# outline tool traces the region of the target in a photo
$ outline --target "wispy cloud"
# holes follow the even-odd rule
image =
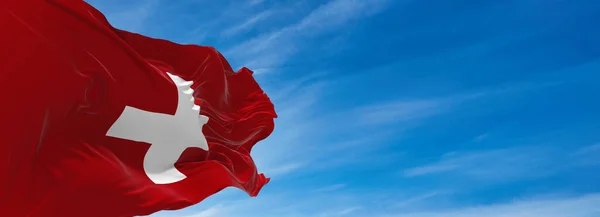
[[[313,11],[307,16],[303,18],[300,22],[291,27],[298,31],[304,31],[308,34],[322,33],[324,31],[332,31],[332,28],[338,28],[356,19],[377,13],[383,9],[390,1],[388,0],[333,0],[321,6]]]
[[[360,116],[360,122],[364,124],[383,124],[391,122],[408,121],[427,117],[446,111],[448,104],[443,100],[434,99],[430,100],[419,100],[397,101],[368,106],[360,108],[357,112]]]
[[[276,109],[280,118],[275,119],[277,127],[270,137],[263,141],[253,149],[253,156],[259,168],[271,177],[271,173],[278,175],[288,173],[306,166],[306,162],[311,162],[304,158],[293,157],[304,154],[308,155],[306,147],[312,144],[314,137],[309,137],[315,126],[311,124],[312,115],[319,110],[318,104],[322,99],[319,93],[324,87],[323,85],[318,83],[308,83],[308,85],[299,85],[287,90],[288,94],[274,96],[272,99],[276,105]]]
[[[429,199],[440,196],[445,193],[433,193],[418,195],[403,201],[405,206],[401,202],[397,202],[395,206],[391,207],[383,203],[378,206],[365,202],[376,198],[371,195],[361,195],[351,199],[341,195],[315,195],[309,198],[281,197],[265,199],[261,198],[231,202],[228,206],[210,207],[188,217],[238,216],[251,217],[303,217],[307,216],[330,217],[362,217],[366,216],[381,217],[503,217],[590,217],[600,215],[600,194],[590,194],[577,196],[539,197],[532,197],[497,203],[473,205],[456,205],[449,207],[441,207],[436,200]],[[406,209],[409,205],[411,209]]]
[[[483,206],[462,208],[458,209],[439,211],[426,211],[402,214],[403,213],[393,214],[385,214],[380,217],[470,217],[548,217],[590,217],[600,215],[600,207],[596,205],[600,203],[600,194],[591,194],[579,197],[575,197],[554,199],[544,199],[517,201],[503,204],[496,204]]]
[[[451,111],[459,106],[463,103],[484,98],[491,98],[513,94],[517,94],[534,90],[540,90],[562,84],[558,82],[541,82],[539,83],[524,83],[512,84],[499,87],[490,88],[473,92],[461,93],[445,96],[422,99],[408,99],[392,100],[355,108],[353,112],[358,115],[358,122],[362,124],[371,125],[377,125],[402,122],[408,123],[412,121],[418,120],[442,114]],[[482,139],[487,135],[481,135]]]
[[[567,150],[557,149],[541,146],[522,146],[515,148],[476,151],[456,152],[446,153],[436,162],[403,170],[404,177],[414,177],[430,175],[458,175],[467,178],[490,181],[515,181],[530,178],[537,178],[552,175],[569,168],[580,166],[582,163],[599,162],[592,159],[596,159],[594,155],[588,155],[598,147],[593,146],[589,146],[576,150]]]
[[[600,154],[600,143],[596,144],[588,146],[582,148],[577,152],[580,154]]]
[[[361,207],[357,206],[355,207],[350,207],[334,213],[330,214],[325,214],[321,216],[333,216],[337,217],[346,216],[361,209]]]
[[[266,0],[250,0],[249,3],[251,5],[258,5],[264,2]]]
[[[264,170],[263,171],[264,173],[269,174],[270,177],[280,176],[285,174],[290,173],[301,168],[305,166],[307,164],[301,163],[290,163],[286,164],[275,166],[268,167]]]
[[[492,180],[511,180],[535,176],[534,177],[551,174],[561,167],[556,169],[556,164],[553,158],[560,153],[553,150],[544,149],[543,147],[520,147],[518,148],[480,151],[460,152],[454,152],[443,155],[439,161],[434,163],[405,170],[404,173],[406,177],[412,177],[452,172],[458,174],[477,179]]]
[[[474,142],[483,142],[481,141],[485,140],[491,136],[491,134],[489,133],[484,133],[480,135],[479,135],[474,138],[473,139]]]
[[[189,217],[220,217],[224,215],[227,210],[226,208],[227,207],[222,204],[216,204],[218,205],[211,206],[205,209],[198,210],[194,211],[186,212],[188,214],[184,214],[177,211],[167,210],[162,211],[155,213],[149,216],[156,217],[182,217],[180,216]]]
[[[413,168],[407,170],[406,169],[404,173],[406,177],[412,177],[439,173],[451,171],[458,169],[461,166],[453,164],[448,164],[445,162],[441,163],[440,161],[440,163],[422,166]]]
[[[332,185],[316,189],[315,192],[330,192],[342,189],[346,187],[348,185],[344,184],[334,184],[336,185]]]
[[[222,216],[222,212],[223,206],[221,205],[217,205],[201,211],[192,215],[191,215],[185,217],[213,217]]]
[[[221,32],[222,35],[227,37],[230,36],[237,34],[243,31],[246,31],[251,28],[259,22],[264,20],[268,18],[274,13],[270,10],[266,10],[249,18],[242,23],[231,27]]]
[[[396,203],[394,207],[400,208],[411,207],[409,206],[414,206],[419,203],[427,203],[427,200],[436,197],[450,193],[447,191],[431,191],[433,192],[428,192],[411,197],[400,202]]]
[[[574,153],[572,155],[573,159],[574,158],[579,160],[575,162],[579,165],[586,166],[593,166],[600,165],[600,143],[588,146],[583,147],[578,150]]]
[[[269,68],[277,67],[286,62],[288,58],[301,49],[302,41],[318,36],[328,31],[332,31],[343,26],[351,23],[351,21],[367,16],[375,14],[381,10],[390,1],[384,0],[333,0],[325,4],[314,10],[295,24],[289,25],[275,31],[258,36],[231,48],[225,51],[226,56],[230,57],[237,63],[245,65],[255,69],[264,71]],[[248,21],[251,23],[255,21]]]
[[[477,91],[423,99],[393,100],[367,105],[331,110],[322,107],[332,95],[325,95],[330,88],[335,88],[336,80],[325,79],[309,75],[308,78],[301,78],[295,81],[288,81],[289,85],[281,85],[285,88],[269,87],[276,89],[273,99],[280,117],[276,122],[277,126],[273,134],[254,149],[254,156],[259,167],[265,174],[277,176],[294,172],[301,169],[318,170],[328,169],[340,166],[356,165],[364,162],[386,164],[401,156],[401,152],[396,151],[393,155],[379,154],[369,154],[385,147],[388,139],[400,139],[403,131],[420,125],[431,118],[458,110],[463,103],[490,97],[496,97],[549,87],[545,83],[507,86]],[[512,161],[502,156],[509,155],[513,161],[531,159],[531,156],[524,156],[518,159],[509,151],[504,151],[485,153],[461,154],[457,156],[446,156],[440,163],[414,168],[405,172],[406,176],[418,176],[426,174],[445,172],[455,170],[471,162],[491,157],[505,159],[504,163]],[[361,149],[360,155],[352,150]],[[498,165],[489,163],[488,166]]]

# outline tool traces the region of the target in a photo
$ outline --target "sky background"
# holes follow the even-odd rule
[[[197,205],[181,210],[155,213],[153,217],[594,217],[600,216],[600,36],[600,0],[249,0],[88,0],[104,13],[115,27],[181,43],[215,46],[237,68],[247,66],[255,71],[256,78],[273,101],[279,114],[274,133],[255,147],[253,153],[258,169],[273,179],[255,199],[236,189],[227,189]]]

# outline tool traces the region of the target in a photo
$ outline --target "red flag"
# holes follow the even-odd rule
[[[276,115],[272,104],[252,77],[252,72],[245,68],[235,73],[221,54],[211,47],[176,44],[165,40],[155,39],[113,28],[101,13],[83,1],[77,0],[4,0],[0,5],[0,84],[1,114],[0,161],[0,208],[2,216],[19,217],[122,217],[150,214],[157,211],[179,209],[192,205],[229,186],[237,187],[255,196],[268,179],[258,173],[250,154],[251,147],[272,133]],[[189,128],[171,120],[182,115],[189,118],[183,118]],[[201,116],[189,107],[198,104]],[[184,82],[192,80],[191,90]],[[191,101],[184,103],[187,96]]]

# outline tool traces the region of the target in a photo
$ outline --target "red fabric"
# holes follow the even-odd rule
[[[115,29],[106,20],[103,15],[85,2],[78,0],[3,0],[0,4],[0,101],[0,208],[3,217],[125,217],[150,214],[157,211],[179,209],[192,205],[229,186],[237,187],[255,197],[268,179],[258,173],[250,154],[251,147],[272,133],[276,116],[272,103],[252,77],[252,72],[245,67],[235,74],[221,54],[211,47],[177,44]],[[165,72],[170,72],[187,80],[194,80],[195,102],[201,106],[201,114],[210,117],[203,130],[209,144],[209,151],[193,148],[186,149],[175,166],[188,178],[172,184],[156,185],[144,173],[142,165],[144,156],[150,144],[108,137],[106,133],[127,105],[148,111],[174,115],[177,104],[177,89]]]

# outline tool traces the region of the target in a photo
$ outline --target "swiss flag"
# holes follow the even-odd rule
[[[258,172],[250,155],[251,147],[272,133],[276,115],[272,104],[253,78],[251,70],[244,68],[235,73],[219,52],[210,47],[176,44],[165,40],[155,39],[113,28],[101,13],[81,0],[3,0],[0,4],[0,206],[1,217],[127,217],[150,214],[157,211],[179,209],[192,205],[229,186],[235,186],[255,197],[268,179]]]

